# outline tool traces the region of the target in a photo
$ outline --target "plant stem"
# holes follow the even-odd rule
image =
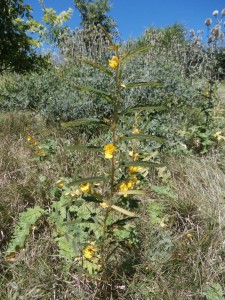
[[[118,109],[120,102],[120,81],[121,75],[119,71],[119,66],[116,70],[115,79],[115,93],[113,107],[112,133],[113,139],[112,143],[116,148],[117,140],[117,134],[116,134],[118,118]],[[104,253],[107,252],[106,249],[106,242],[107,224],[107,220],[111,210],[110,207],[106,209],[104,220],[103,223],[102,244],[101,247],[101,254],[102,274],[102,278],[103,276],[105,282],[103,287],[104,295],[105,299],[107,299],[107,285],[108,281],[107,266],[106,268],[107,263]],[[115,159],[115,155],[114,152],[111,161],[111,174],[110,191],[110,195],[109,202],[111,206],[112,204],[112,200],[115,190],[114,192],[115,174],[115,166],[116,162]],[[119,57],[118,48],[116,51],[116,56]]]

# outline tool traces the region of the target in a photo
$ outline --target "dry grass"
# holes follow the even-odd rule
[[[223,287],[225,283],[225,268],[224,264],[225,254],[224,242],[225,212],[224,194],[225,190],[225,174],[221,164],[221,159],[214,157],[199,158],[195,157],[167,157],[168,167],[171,173],[171,178],[168,183],[171,187],[175,197],[171,198],[150,194],[148,199],[154,196],[156,200],[164,205],[167,218],[167,227],[163,228],[149,223],[149,217],[144,208],[141,217],[139,258],[135,267],[135,274],[118,277],[113,285],[116,292],[110,299],[161,300],[188,300],[192,299],[201,300],[206,299],[204,293],[211,284],[218,283]],[[59,177],[70,177],[79,174],[83,176],[98,175],[103,167],[103,159],[97,154],[73,153],[66,151],[66,146],[72,143],[85,143],[87,139],[84,134],[78,140],[76,131],[63,131],[54,124],[47,124],[43,118],[19,113],[0,115],[0,125],[2,129],[0,133],[0,190],[1,194],[0,205],[0,228],[1,252],[3,256],[12,233],[14,225],[18,219],[19,213],[37,204],[46,209],[53,200],[50,191]],[[26,244],[25,250],[21,251],[13,263],[0,260],[0,299],[82,299],[102,299],[97,296],[97,286],[95,282],[81,276],[63,260],[58,258],[56,249],[51,236],[51,230],[46,222],[42,220],[31,234]],[[26,127],[29,127],[39,142],[44,144],[50,137],[54,142],[54,153],[40,161],[36,162],[33,149],[26,140],[27,132]],[[155,177],[153,177],[154,184],[163,184]]]

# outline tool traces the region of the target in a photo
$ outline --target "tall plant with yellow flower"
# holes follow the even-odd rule
[[[130,108],[126,112],[128,116],[125,122],[121,121],[121,117],[125,118],[125,115],[121,116],[121,111],[123,106],[122,89],[139,88],[149,86],[161,88],[162,84],[155,82],[142,82],[128,83],[124,84],[123,79],[123,70],[127,61],[141,52],[149,50],[150,46],[147,46],[128,53],[121,53],[122,47],[114,42],[109,34],[105,32],[111,45],[107,48],[112,54],[111,59],[108,60],[108,67],[100,65],[94,62],[85,60],[85,63],[97,69],[113,79],[112,91],[110,94],[92,87],[79,85],[74,87],[86,92],[95,93],[107,100],[112,109],[112,116],[105,124],[109,129],[111,141],[98,150],[103,153],[104,158],[109,161],[110,167],[110,172],[105,175],[91,178],[84,178],[70,183],[67,188],[79,188],[82,194],[81,197],[84,201],[82,205],[89,206],[93,205],[91,210],[95,217],[95,224],[91,224],[91,229],[85,237],[85,242],[80,244],[81,255],[79,260],[77,255],[77,262],[91,272],[97,273],[101,275],[102,280],[107,281],[110,277],[109,273],[112,265],[111,263],[122,247],[129,247],[137,242],[134,220],[138,214],[129,207],[129,200],[145,194],[142,188],[142,182],[147,173],[147,169],[158,165],[150,161],[149,155],[143,151],[139,152],[140,148],[145,141],[162,142],[163,139],[155,136],[145,134],[146,130],[146,122],[149,117],[149,113],[156,110],[161,110],[163,107],[138,107]],[[94,119],[80,119],[80,120],[64,123],[63,126],[74,126],[88,124],[102,124],[102,120]],[[88,146],[80,145],[76,148],[89,151],[97,149]],[[131,124],[129,117],[134,115],[134,120]],[[83,257],[82,264],[80,258]]]
[[[112,93],[108,93],[89,86],[75,86],[75,88],[88,92],[95,93],[107,100],[108,104],[112,109],[112,116],[104,124],[108,126],[110,141],[98,148],[84,145],[78,145],[73,147],[79,151],[98,151],[109,164],[107,171],[99,176],[83,178],[76,180],[68,180],[57,186],[61,191],[61,197],[59,201],[55,201],[50,208],[48,219],[52,226],[54,238],[59,248],[60,255],[66,258],[89,274],[97,274],[103,287],[105,300],[107,296],[108,284],[115,270],[118,266],[118,262],[138,241],[135,220],[138,216],[131,204],[145,194],[142,189],[143,183],[149,168],[160,166],[156,163],[151,161],[151,155],[142,147],[146,141],[152,141],[158,143],[162,142],[162,138],[146,134],[147,122],[152,111],[164,109],[160,107],[134,107],[129,109],[121,115],[123,105],[122,89],[137,88],[149,86],[159,87],[163,84],[155,82],[139,82],[123,84],[123,70],[127,61],[141,52],[149,50],[150,45],[128,53],[122,53],[120,45],[114,43],[110,35],[106,33],[110,43],[109,50],[112,54],[112,58],[108,62],[108,67],[89,61],[83,62],[103,72],[113,80]],[[63,124],[64,127],[90,124],[102,124],[103,120],[93,119],[82,119]]]

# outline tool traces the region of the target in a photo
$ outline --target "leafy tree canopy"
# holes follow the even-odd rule
[[[80,11],[81,17],[81,24],[84,28],[92,26],[96,26],[99,24],[103,26],[105,30],[109,33],[112,32],[115,28],[115,23],[111,17],[107,16],[107,14],[110,10],[111,6],[109,2],[109,0],[74,0],[75,7]]]
[[[5,70],[9,70],[19,72],[23,72],[32,69],[38,65],[43,62],[43,59],[36,54],[34,48],[36,46],[37,40],[31,38],[27,33],[30,27],[29,22],[32,18],[31,13],[33,8],[29,5],[25,5],[23,0],[0,0],[0,41],[1,39],[0,48],[0,72]]]

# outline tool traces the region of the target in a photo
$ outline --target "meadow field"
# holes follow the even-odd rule
[[[220,300],[225,299],[225,115],[224,51],[220,49],[221,37],[215,24],[213,42],[202,44],[199,36],[192,31],[188,36],[182,25],[174,24],[163,29],[149,28],[140,38],[120,43],[120,38],[109,33],[101,25],[78,30],[72,35],[61,38],[56,60],[48,56],[43,64],[33,70],[18,72],[14,70],[1,72],[0,79],[0,299],[9,300],[64,300],[101,300]]]

